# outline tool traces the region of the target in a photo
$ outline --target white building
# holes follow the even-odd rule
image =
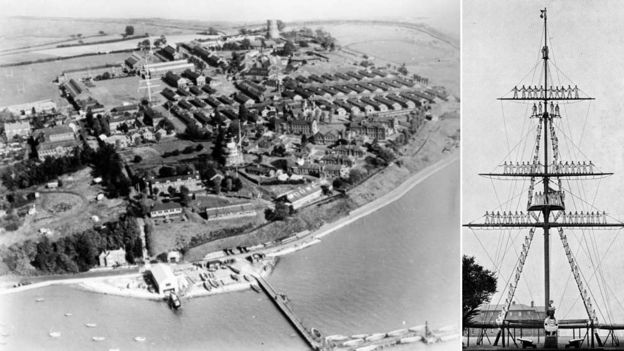
[[[172,292],[177,293],[178,287],[177,280],[170,266],[166,264],[158,263],[152,265],[150,271],[153,281],[159,294],[163,294],[168,292]]]

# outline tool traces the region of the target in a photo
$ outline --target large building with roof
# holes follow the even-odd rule
[[[212,207],[206,208],[205,211],[208,221],[231,219],[256,216],[257,213],[252,203],[242,203],[240,204],[236,204],[224,206]]]
[[[318,183],[311,183],[307,185],[278,196],[278,199],[283,199],[291,205],[294,210],[296,210],[311,202],[320,198],[323,193],[322,184]]]
[[[170,187],[174,188],[174,189],[179,192],[182,186],[186,187],[189,191],[193,192],[202,190],[203,188],[199,174],[198,172],[194,172],[184,175],[179,175],[167,177],[152,177],[150,180],[150,188],[153,194],[157,188],[159,193],[167,192]]]
[[[177,279],[173,273],[171,267],[166,264],[158,263],[156,264],[152,264],[149,271],[154,284],[159,294],[164,294],[170,292],[176,293],[178,289]]]
[[[182,214],[182,207],[179,203],[173,202],[169,202],[165,203],[158,203],[154,205],[150,211],[150,218],[156,218],[173,216],[177,216]]]
[[[35,113],[42,112],[51,112],[56,111],[57,107],[56,103],[49,99],[44,99],[46,100],[41,100],[32,102],[24,103],[19,104],[0,107],[0,111],[6,110],[12,114],[17,116],[21,115],[30,116],[34,108]]]

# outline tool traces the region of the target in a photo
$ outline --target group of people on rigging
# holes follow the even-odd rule
[[[580,213],[576,211],[573,214],[571,211],[566,214],[565,211],[561,215],[562,223],[577,224],[606,224],[607,222],[606,216],[607,216],[604,210],[601,214],[599,211],[594,212],[594,211],[586,213],[582,211]]]
[[[502,215],[498,210],[495,214],[493,210],[491,213],[486,211],[485,216],[485,224],[490,224],[494,225],[501,224],[522,224],[531,222],[529,221],[530,216],[529,213],[525,213],[522,211],[518,212],[517,210],[515,213],[503,211]]]
[[[579,213],[578,211],[565,213],[565,210],[554,216],[554,222],[561,217],[561,223],[576,224],[607,224],[607,216],[605,210],[601,213],[598,211],[586,212],[582,211]],[[525,224],[530,223],[531,214],[520,211],[511,212],[503,211],[503,213],[491,211],[491,213],[486,210],[485,217],[485,224],[495,225],[506,224]],[[538,218],[533,215],[534,219]]]
[[[565,193],[561,191],[554,191],[546,194],[541,192],[537,192],[533,194],[533,205],[544,205],[563,206],[564,202],[564,197]]]
[[[543,111],[542,102],[537,103],[539,104],[533,104],[532,111],[532,116],[537,117],[542,115]],[[555,117],[560,117],[560,113],[559,104],[554,104],[551,100],[550,107],[550,114]],[[544,105],[544,109],[545,111],[547,106],[545,103]]]
[[[582,162],[567,161],[564,163],[560,161],[551,163],[548,165],[553,174],[590,174],[594,172],[594,164],[590,160],[588,164],[584,161]],[[510,160],[509,164],[506,160],[502,165],[503,169],[503,174],[532,174],[543,170],[543,164],[540,162],[535,162],[531,163],[522,161],[522,163],[517,162],[514,164]]]
[[[514,99],[537,98],[569,99],[579,99],[578,87],[576,85],[572,88],[569,84],[567,88],[563,86],[557,86],[553,89],[552,84],[549,89],[545,89],[543,86],[537,87],[536,85],[532,87],[530,86],[526,87],[524,85],[519,89],[516,85],[512,90]]]

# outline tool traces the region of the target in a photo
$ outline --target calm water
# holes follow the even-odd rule
[[[324,238],[322,243],[282,258],[273,274],[268,279],[276,289],[287,294],[294,308],[307,326],[316,327],[327,335],[383,332],[420,324],[427,320],[434,326],[458,325],[459,315],[459,162],[454,163],[414,188],[406,196],[386,207]],[[0,350],[106,350],[113,348],[126,350],[304,350],[308,348],[266,296],[251,291],[187,300],[180,313],[173,313],[162,303],[91,293],[75,288],[58,286],[29,291],[21,294],[3,296],[0,303],[2,313],[0,329],[9,336],[0,336]],[[457,349],[458,345],[450,343],[431,346],[411,345],[410,348],[440,350]],[[63,334],[57,340],[47,336],[52,329]],[[139,334],[148,340],[139,344],[132,339]],[[92,342],[92,336],[105,336],[106,341]],[[97,323],[97,328],[85,328],[84,323]],[[35,302],[36,297],[45,297],[45,302]],[[74,313],[71,317],[64,317],[65,312]]]

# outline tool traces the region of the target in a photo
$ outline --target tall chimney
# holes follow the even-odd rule
[[[531,307],[534,307],[534,302],[532,299],[530,306],[531,304]]]

